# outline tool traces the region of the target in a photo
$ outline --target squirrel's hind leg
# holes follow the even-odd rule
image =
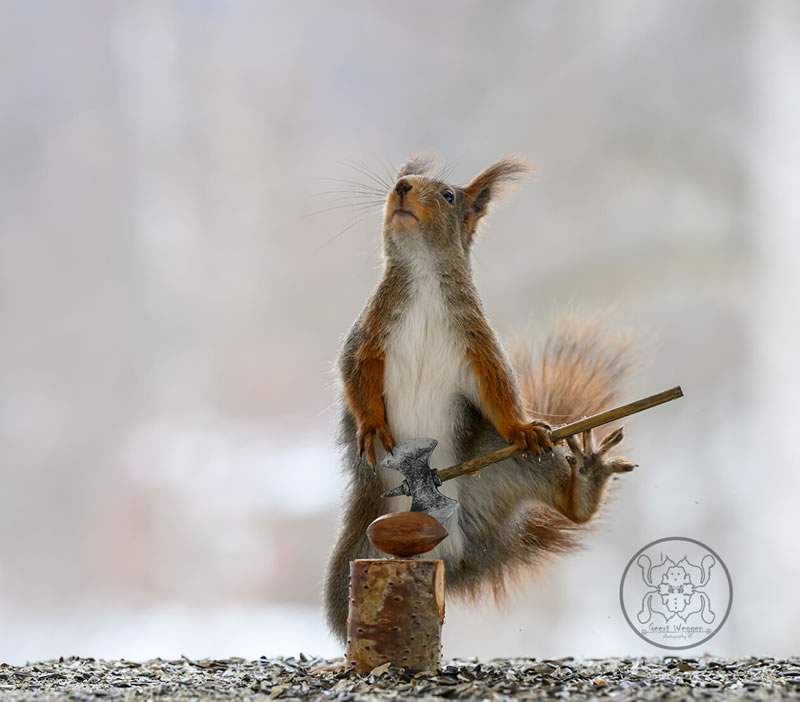
[[[581,444],[574,435],[565,439],[570,451],[565,458],[570,467],[570,476],[565,490],[563,512],[571,520],[578,523],[583,523],[589,520],[597,510],[606,483],[613,474],[631,471],[637,466],[621,458],[607,458],[606,454],[623,440],[623,429],[620,427],[606,435],[596,449],[592,430],[583,433]]]

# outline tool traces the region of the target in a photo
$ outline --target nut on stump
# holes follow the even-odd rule
[[[382,552],[394,556],[406,557],[418,555],[431,550],[449,534],[441,523],[433,517],[423,512],[396,512],[381,516],[372,522],[367,529],[367,535],[371,543]]]

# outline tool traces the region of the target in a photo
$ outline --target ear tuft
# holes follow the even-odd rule
[[[429,174],[434,168],[436,164],[436,159],[433,155],[427,154],[415,154],[399,168],[397,176],[399,178],[408,175],[417,175],[424,176]]]
[[[479,174],[467,185],[463,189],[465,196],[464,231],[464,241],[467,246],[471,245],[478,222],[487,213],[489,204],[507,191],[512,183],[521,179],[529,173],[532,169],[523,161],[514,157],[501,160],[493,164]]]
[[[464,191],[467,195],[467,205],[475,214],[480,215],[484,214],[490,201],[505,192],[512,183],[521,179],[531,171],[530,167],[523,161],[515,158],[506,158],[493,164],[476,176],[468,185],[464,187]]]

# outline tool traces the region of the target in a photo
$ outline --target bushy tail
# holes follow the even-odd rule
[[[610,333],[603,329],[600,323],[581,323],[571,322],[561,324],[545,343],[541,352],[537,356],[529,345],[517,345],[512,356],[512,363],[516,371],[523,400],[532,418],[541,419],[554,425],[565,424],[609,408],[617,401],[624,382],[633,368],[630,337]]]
[[[531,417],[546,421],[554,426],[568,423],[609,408],[618,401],[623,386],[634,366],[630,337],[612,334],[603,329],[599,323],[571,323],[562,323],[537,353],[528,345],[517,345],[512,356],[512,363],[517,374],[522,398]],[[571,521],[554,510],[543,505],[525,516],[518,524],[505,569],[497,574],[492,584],[496,598],[502,598],[509,580],[513,581],[530,567],[544,564],[549,556],[566,552],[579,547],[579,538],[586,526]]]

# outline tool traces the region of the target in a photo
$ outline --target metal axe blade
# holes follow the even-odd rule
[[[410,511],[427,513],[443,523],[456,511],[459,502],[440,493],[438,488],[441,484],[438,472],[429,465],[430,456],[438,443],[435,439],[419,438],[406,441],[396,446],[391,453],[387,453],[381,463],[382,467],[398,471],[404,475],[405,479],[401,485],[384,493],[382,497],[387,498],[405,495],[413,498]]]

